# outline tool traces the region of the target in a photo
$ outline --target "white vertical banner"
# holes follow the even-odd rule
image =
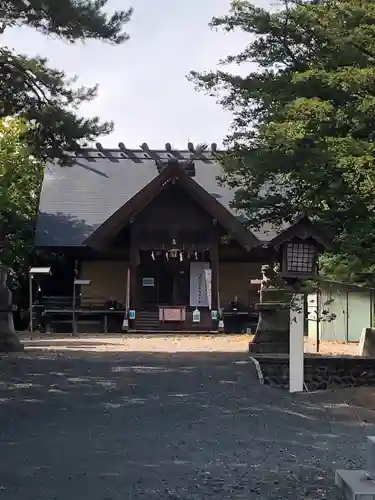
[[[289,392],[303,392],[304,388],[304,294],[295,294],[291,305],[290,314],[290,335],[289,368]]]
[[[190,262],[190,307],[211,307],[211,270],[209,262]]]
[[[205,283],[207,300],[209,309],[211,310],[212,289],[212,273],[211,268],[206,268],[204,271],[205,279]],[[209,263],[206,264],[210,265]]]

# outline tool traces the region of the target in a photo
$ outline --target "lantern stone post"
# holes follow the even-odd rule
[[[302,323],[299,327],[303,329],[303,299],[301,299],[301,284],[304,280],[313,279],[317,274],[317,264],[319,253],[330,247],[330,243],[323,234],[311,221],[307,216],[301,216],[288,228],[269,243],[278,250],[278,264],[263,266],[262,271],[262,279],[260,295],[260,303],[256,305],[259,315],[258,323],[255,335],[249,346],[250,353],[279,354],[290,354],[290,343],[291,321]],[[296,331],[295,323],[291,331]]]
[[[279,353],[289,354],[289,314],[291,297],[291,293],[288,289],[283,281],[279,276],[277,266],[266,265],[262,267],[262,277],[260,293],[260,303],[256,304],[256,309],[259,313],[258,323],[255,335],[249,347],[252,353]]]

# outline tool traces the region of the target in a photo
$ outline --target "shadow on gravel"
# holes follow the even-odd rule
[[[0,362],[0,420],[9,419],[12,405],[16,407],[44,403],[51,405],[63,402],[66,407],[101,405],[103,407],[118,407],[135,404],[142,404],[146,401],[158,399],[167,392],[176,393],[175,397],[190,405],[195,404],[201,396],[208,395],[225,398],[236,394],[239,403],[246,403],[245,410],[235,407],[234,412],[246,411],[249,407],[254,411],[259,401],[263,401],[262,410],[274,413],[277,418],[292,415],[302,420],[317,421],[324,415],[335,421],[368,426],[375,422],[375,390],[371,389],[372,397],[370,405],[367,388],[317,392],[292,395],[285,391],[260,385],[255,367],[247,353],[201,352],[179,352],[175,353],[134,351],[120,352],[98,352],[87,350],[91,343],[85,342],[81,351],[77,342],[72,350],[53,351],[33,349],[21,354],[3,356]],[[205,402],[200,400],[198,404],[202,406]]]
[[[214,383],[222,391],[227,391],[229,385],[250,385],[259,383],[254,365],[247,355],[239,353],[191,352],[186,353],[110,352],[91,352],[87,350],[80,351],[76,343],[73,352],[38,350],[34,349],[21,354],[3,356],[0,363],[0,417],[9,418],[9,408],[5,408],[13,403],[34,404],[45,402],[52,405],[57,398],[60,403],[64,399],[64,405],[93,405],[98,398],[111,399],[118,394],[126,393],[122,400],[112,404],[122,404],[133,403],[132,397],[149,397],[153,398],[168,388],[187,387],[194,396],[203,387],[208,390],[213,390]],[[109,401],[100,401],[103,406],[113,403]]]
[[[365,435],[374,433],[375,427],[358,416],[356,406],[346,413],[341,411],[339,394],[318,393],[293,396],[283,391],[259,385],[254,366],[246,353],[201,352],[173,353],[120,352],[116,353],[79,351],[67,352],[33,350],[20,355],[9,355],[0,359],[0,454],[7,459],[0,461],[0,492],[4,500],[66,500],[106,500],[142,498],[148,500],[258,499],[342,498],[333,481],[335,468],[360,467]]]

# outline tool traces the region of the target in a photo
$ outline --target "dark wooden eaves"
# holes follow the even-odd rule
[[[95,248],[99,248],[105,246],[106,242],[113,237],[156,197],[165,187],[170,182],[174,182],[180,186],[194,199],[225,229],[247,250],[261,245],[260,241],[249,231],[245,227],[241,222],[183,170],[175,164],[172,164],[167,166],[150,182],[103,223],[83,244]]]

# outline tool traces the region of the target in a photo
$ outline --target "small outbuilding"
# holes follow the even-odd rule
[[[307,295],[308,327],[308,336],[310,340],[315,342],[318,337],[322,341],[354,342],[358,342],[363,328],[368,328],[373,326],[375,289],[354,285],[337,282],[323,281],[320,284],[320,290]]]

